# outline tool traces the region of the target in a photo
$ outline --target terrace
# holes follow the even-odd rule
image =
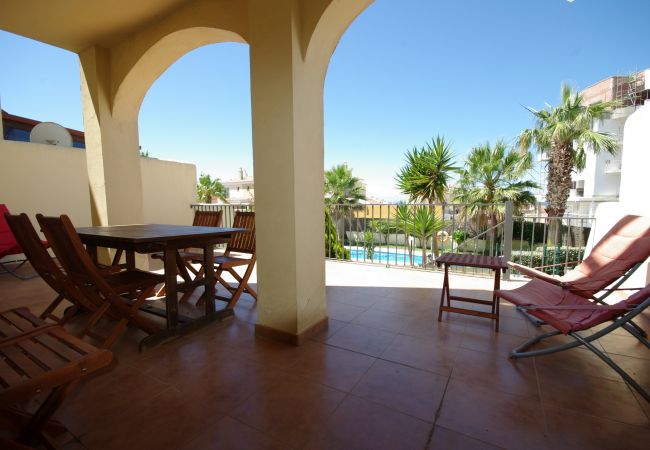
[[[70,430],[58,440],[63,448],[405,448],[646,448],[650,437],[650,406],[594,355],[582,348],[538,358],[509,361],[507,352],[538,331],[503,301],[500,333],[495,333],[490,319],[449,314],[436,321],[443,275],[432,267],[414,270],[324,260],[323,220],[323,78],[339,37],[371,1],[205,1],[162,0],[65,3],[28,0],[4,7],[0,28],[79,53],[86,143],[85,155],[59,151],[55,157],[51,147],[0,141],[4,158],[0,170],[0,184],[14,213],[70,214],[76,226],[190,222],[189,195],[157,173],[154,161],[141,162],[138,150],[138,109],[153,81],[182,55],[205,44],[242,41],[250,45],[253,139],[256,186],[256,229],[258,265],[253,284],[260,287],[258,304],[243,295],[233,318],[137,353],[143,333],[131,328],[113,347],[114,365],[81,383],[55,416]],[[628,334],[614,333],[595,344],[650,390],[650,353]],[[26,306],[38,314],[54,294],[38,277],[27,282],[0,275],[0,297],[4,308]],[[452,274],[451,284],[463,294],[488,298],[493,284],[489,278]],[[346,229],[348,246],[363,247],[358,231]],[[17,180],[36,170],[32,185],[16,190]],[[489,248],[489,252],[517,251],[505,233],[499,238],[510,247]],[[650,317],[646,312],[637,322],[650,330]],[[280,342],[273,337],[303,343],[299,347]],[[522,281],[504,281],[504,288],[517,287]],[[65,164],[50,165],[51,160],[68,156]],[[195,174],[186,174],[193,195]],[[386,245],[389,252],[409,240]],[[533,261],[533,238],[527,250]],[[144,258],[137,261],[142,268],[149,268]]]
[[[245,295],[237,306],[234,320],[209,327],[139,354],[136,349],[143,332],[131,330],[113,347],[117,359],[111,369],[89,380],[69,398],[56,416],[71,431],[60,439],[67,442],[62,448],[374,448],[401,449],[430,448],[646,448],[650,433],[650,407],[610,369],[588,351],[579,349],[538,358],[510,361],[507,352],[538,330],[504,301],[500,333],[494,333],[491,320],[467,316],[452,315],[436,320],[442,275],[438,273],[330,261],[326,263],[329,328],[298,347],[255,337],[256,305]],[[648,389],[650,385],[650,357],[648,350],[627,334],[618,333],[598,341],[604,350]],[[38,312],[53,294],[39,278],[21,282],[5,275],[0,280],[4,306],[25,305]],[[453,274],[451,282],[466,294],[490,296],[491,279]],[[648,313],[638,323],[647,328],[650,324]],[[506,289],[518,286],[521,281],[505,282]]]

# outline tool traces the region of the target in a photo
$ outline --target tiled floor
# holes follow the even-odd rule
[[[490,320],[466,316],[445,316],[439,324],[435,310],[442,282],[440,274],[327,262],[329,329],[299,348],[254,338],[255,304],[244,298],[237,307],[236,318],[138,354],[135,343],[143,335],[131,329],[114,348],[116,360],[110,370],[86,382],[69,397],[57,416],[73,433],[63,448],[118,449],[267,449],[383,449],[606,448],[647,449],[650,441],[650,405],[633,393],[610,368],[587,350],[575,349],[559,354],[511,362],[507,352],[538,331],[508,305],[502,305],[501,333],[493,333]],[[600,345],[650,391],[650,350],[621,332],[600,341]],[[4,308],[23,303],[37,312],[52,295],[40,279],[22,282],[0,276],[0,299]],[[454,276],[450,285],[472,294],[488,295],[490,279]],[[650,315],[638,321],[650,331]]]

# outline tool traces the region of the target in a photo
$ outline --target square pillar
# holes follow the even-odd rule
[[[80,53],[82,103],[84,123],[87,164],[91,202],[92,225],[110,225],[143,223],[143,201],[138,136],[137,117],[121,118],[113,117],[110,90],[110,52],[106,49],[94,46]]]
[[[249,5],[251,88],[258,267],[258,320],[256,334],[298,344],[327,325],[327,313],[325,292],[323,102],[324,65],[306,64],[300,48],[298,1],[288,0],[269,2],[262,0],[250,0]]]

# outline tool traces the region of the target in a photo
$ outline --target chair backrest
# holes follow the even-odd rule
[[[57,217],[46,217],[37,213],[37,219],[56,256],[62,265],[73,286],[82,294],[86,303],[91,302],[91,310],[102,307],[105,300],[109,301],[114,307],[124,312],[128,309],[109,285],[101,274],[86,250],[68,216],[64,215]]]
[[[590,297],[614,282],[635,266],[650,257],[650,217],[627,215],[613,226],[594,247],[588,257],[583,260],[577,267],[563,276],[562,281],[570,283],[572,290],[584,297]]]
[[[34,269],[47,284],[58,293],[62,292],[67,282],[66,278],[45,248],[39,236],[33,226],[28,216],[24,213],[17,215],[12,215],[6,212],[3,217],[25,255]]]
[[[223,212],[222,210],[216,211],[206,211],[197,210],[195,213],[192,226],[197,226],[220,227],[222,220]]]
[[[251,212],[237,211],[235,214],[232,227],[235,228],[245,228],[250,231],[233,234],[228,243],[226,249],[226,253],[233,252],[255,254],[255,213]]]
[[[0,204],[0,257],[1,257],[13,254],[21,253],[20,247],[17,241],[5,219],[5,214],[10,212],[5,204]]]

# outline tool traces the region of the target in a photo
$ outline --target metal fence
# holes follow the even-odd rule
[[[594,217],[569,216],[560,218],[547,217],[540,214],[526,215],[514,215],[512,203],[494,204],[393,204],[333,205],[326,207],[325,229],[326,243],[326,257],[330,259],[436,271],[435,258],[442,253],[457,253],[496,256],[504,256],[509,260],[555,275],[560,275],[582,262],[589,236],[596,223]],[[224,211],[222,226],[231,226],[236,211],[254,211],[254,205],[224,204],[192,204],[194,210]],[[489,271],[472,268],[457,268],[460,273],[487,275]]]

